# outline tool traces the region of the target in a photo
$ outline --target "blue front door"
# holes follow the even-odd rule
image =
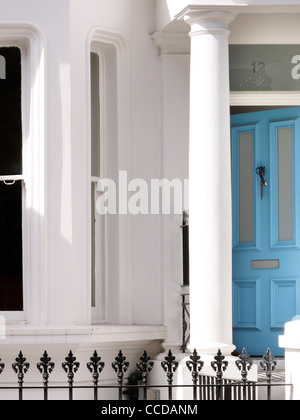
[[[300,107],[235,115],[231,118],[232,130],[233,229],[233,318],[234,342],[239,352],[245,346],[249,355],[263,355],[269,347],[274,355],[281,356],[285,353],[278,345],[278,336],[283,334],[284,325],[300,313]]]

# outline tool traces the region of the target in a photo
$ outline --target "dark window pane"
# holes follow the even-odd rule
[[[23,310],[23,289],[22,285],[23,269],[22,246],[22,187],[21,182],[17,182],[11,186],[7,186],[0,182],[0,311],[19,311]]]
[[[0,78],[0,175],[18,175],[22,174],[22,128],[21,105],[21,52],[19,48],[15,47],[0,47],[1,65],[6,67],[5,78]]]
[[[100,108],[99,85],[99,58],[98,54],[91,53],[91,141],[91,155],[92,171],[91,175],[94,177],[100,177]]]

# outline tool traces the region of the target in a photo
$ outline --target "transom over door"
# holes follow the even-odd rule
[[[278,337],[283,334],[285,324],[300,314],[300,222],[299,204],[300,194],[300,108],[281,109],[236,115],[232,116],[232,165],[233,199],[233,318],[234,342],[239,352],[245,347],[250,355],[263,355],[269,347],[274,355],[283,356],[285,350],[278,347]]]

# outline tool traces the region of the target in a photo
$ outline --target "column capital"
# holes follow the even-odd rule
[[[184,19],[185,22],[190,25],[191,29],[190,36],[193,36],[205,33],[229,33],[229,26],[234,20],[239,12],[236,8],[225,8],[207,7],[193,6],[189,6],[181,12],[177,17],[179,19]]]

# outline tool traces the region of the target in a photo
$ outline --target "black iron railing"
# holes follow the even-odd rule
[[[184,354],[187,349],[188,344],[190,340],[190,304],[189,300],[190,268],[189,245],[189,213],[187,210],[183,212],[182,227],[181,225],[182,233],[182,252],[183,274],[183,283],[182,304],[182,344],[181,349]]]
[[[181,296],[182,296],[182,344],[181,349],[183,353],[185,353],[188,347],[188,346],[190,339],[190,296],[189,292],[183,292]]]
[[[24,399],[24,393],[29,390],[43,390],[44,400],[48,400],[50,390],[68,390],[68,400],[74,400],[74,390],[93,390],[93,397],[95,401],[101,399],[101,392],[105,390],[117,390],[120,402],[129,396],[136,395],[133,399],[137,399],[139,394],[142,400],[148,400],[148,391],[153,388],[162,390],[167,389],[170,402],[174,399],[174,390],[181,388],[191,389],[193,395],[191,400],[256,400],[259,387],[266,387],[268,400],[272,400],[272,389],[277,386],[292,386],[288,384],[272,383],[272,376],[277,364],[269,349],[261,362],[261,367],[265,372],[267,381],[259,383],[247,380],[253,364],[245,349],[235,362],[236,372],[240,374],[240,381],[224,379],[224,375],[229,365],[220,350],[210,365],[216,376],[207,376],[202,374],[204,363],[196,350],[188,359],[183,367],[190,373],[190,384],[181,385],[176,384],[175,376],[179,366],[179,362],[170,350],[161,364],[166,381],[165,385],[149,385],[149,380],[154,364],[146,350],[137,363],[132,367],[136,378],[135,382],[129,382],[125,375],[129,372],[130,365],[121,349],[110,367],[116,373],[116,385],[100,385],[101,373],[107,368],[96,350],[85,367],[91,373],[91,385],[76,385],[75,381],[77,373],[82,367],[71,350],[61,366],[67,376],[66,386],[51,385],[51,373],[57,368],[46,351],[36,366],[42,377],[42,386],[25,386],[26,375],[31,367],[21,351],[12,366],[13,371],[17,374],[17,386],[1,386],[0,380],[0,393],[5,390],[18,390],[19,401]],[[6,368],[5,364],[0,360],[0,376]]]
[[[182,233],[183,255],[183,285],[185,286],[189,286],[190,282],[190,267],[189,246],[189,214],[188,210],[183,212]]]

